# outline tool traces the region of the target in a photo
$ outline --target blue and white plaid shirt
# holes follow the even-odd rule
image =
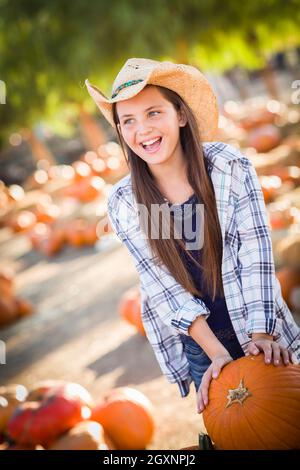
[[[252,333],[259,332],[273,335],[276,341],[293,352],[298,361],[300,360],[300,330],[282,297],[280,285],[275,275],[275,271],[269,225],[261,186],[255,170],[249,159],[233,146],[220,142],[203,143],[204,157],[209,161],[223,241],[222,275],[225,298],[231,320],[238,339],[245,353]],[[108,217],[114,231],[131,254],[140,278],[142,318],[145,330],[161,369],[169,382],[178,384],[182,396],[188,395],[192,379],[189,372],[189,366],[179,334],[188,334],[188,328],[199,315],[209,316],[210,312],[203,301],[195,297],[183,288],[164,266],[159,266],[154,261],[147,239],[143,236],[139,222],[138,211],[129,174],[116,183],[110,192],[108,200]]]

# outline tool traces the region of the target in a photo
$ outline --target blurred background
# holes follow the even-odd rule
[[[92,400],[93,445],[122,448],[177,449],[197,443],[197,436],[203,427],[202,419],[197,415],[194,388],[186,399],[181,399],[176,386],[170,385],[162,375],[144,333],[140,317],[138,277],[127,251],[113,234],[106,220],[107,195],[112,185],[127,174],[128,170],[114,131],[99,113],[83,85],[86,78],[110,96],[112,82],[128,57],[145,57],[194,65],[204,73],[214,88],[220,108],[219,134],[217,139],[235,145],[253,162],[260,180],[267,207],[277,273],[285,300],[299,324],[300,313],[300,2],[272,0],[246,2],[213,0],[155,0],[151,2],[132,0],[66,1],[0,0],[0,363],[0,438],[3,447],[50,447],[48,436],[20,439],[11,415],[16,406],[29,400],[28,391],[42,393],[43,401],[49,390],[59,399],[70,382],[85,387],[76,395],[81,407]],[[136,422],[122,422],[116,436],[111,429],[116,418],[114,411],[104,405],[106,395],[111,401],[116,387],[123,393],[119,413],[135,403]],[[79,420],[60,428],[54,420],[55,437],[59,441]],[[100,423],[115,444],[100,439]],[[63,441],[61,449],[74,445]],[[85,390],[92,396],[81,398]],[[39,381],[52,380],[46,386]],[[90,429],[85,431],[91,440]]]

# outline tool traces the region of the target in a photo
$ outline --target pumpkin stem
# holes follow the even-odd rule
[[[227,397],[228,401],[225,408],[231,406],[234,402],[238,402],[241,406],[247,397],[251,396],[251,394],[246,387],[244,387],[243,379],[241,379],[239,386],[235,389],[230,389],[229,388]]]

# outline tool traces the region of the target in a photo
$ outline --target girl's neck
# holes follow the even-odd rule
[[[162,164],[150,166],[150,170],[156,182],[156,183],[162,194],[168,201],[175,204],[180,203],[188,199],[193,194],[193,190],[188,181],[186,161],[182,153],[182,156],[175,158],[170,158]]]
[[[187,181],[187,169],[186,160],[183,153],[182,149],[177,148],[174,152],[172,156],[167,159],[167,161],[161,163],[156,165],[148,165],[151,172],[155,180],[159,186],[166,187],[171,183],[182,183]]]

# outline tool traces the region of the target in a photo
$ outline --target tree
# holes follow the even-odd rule
[[[86,110],[95,110],[86,92],[83,81],[87,77],[110,95],[110,86],[116,74],[128,57],[148,57],[161,60],[165,59],[193,64],[204,70],[224,71],[238,65],[249,68],[259,68],[264,66],[270,54],[275,51],[293,47],[299,43],[299,25],[300,15],[299,0],[253,0],[242,4],[235,0],[229,0],[225,3],[221,0],[154,0],[150,2],[138,0],[86,0],[53,0],[49,2],[38,0],[0,0],[0,62],[1,78],[7,84],[7,104],[0,106],[0,138],[19,127],[32,126],[38,119],[51,120],[62,107],[76,109],[77,104],[85,102]]]

